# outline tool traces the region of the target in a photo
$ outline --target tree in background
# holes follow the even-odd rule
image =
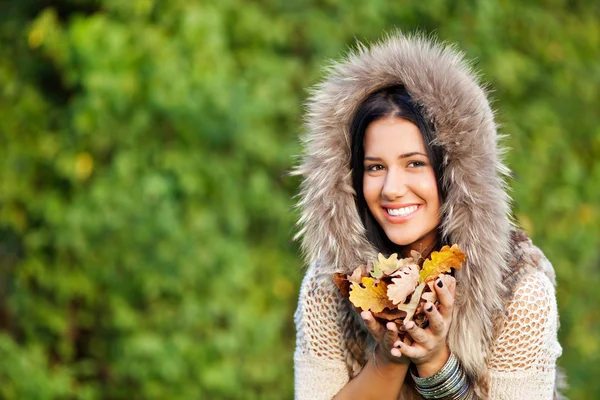
[[[328,60],[337,58],[356,42],[374,40],[395,27],[430,32],[459,45],[485,74],[508,145],[516,216],[557,269],[563,355],[558,363],[568,371],[571,399],[591,399],[600,396],[600,323],[594,305],[600,301],[600,226],[600,118],[597,114],[600,78],[600,6],[592,2],[446,1],[411,2],[367,1],[162,1],[71,0],[36,2],[30,0],[0,4],[0,359],[0,399],[279,399],[292,397],[293,314],[302,272],[300,253],[292,242],[296,180],[286,177],[298,152],[306,88],[317,83]]]

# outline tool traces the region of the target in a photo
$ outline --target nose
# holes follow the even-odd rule
[[[386,175],[384,184],[382,190],[381,194],[383,199],[387,201],[392,201],[405,195],[408,191],[407,183],[403,173],[396,169],[391,168]]]

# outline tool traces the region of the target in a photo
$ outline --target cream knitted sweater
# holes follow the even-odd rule
[[[501,332],[494,341],[488,365],[490,373],[490,399],[531,400],[553,399],[556,361],[562,351],[557,336],[558,314],[553,284],[543,271],[536,270],[524,275],[516,287],[513,298],[507,306],[507,312]],[[331,399],[348,382],[349,377],[340,346],[342,338],[341,331],[336,322],[336,305],[339,294],[325,288],[332,287],[323,283],[329,276],[319,275],[312,266],[307,272],[302,284],[298,306],[295,316],[297,335],[296,351],[294,355],[295,371],[295,399],[300,400]]]

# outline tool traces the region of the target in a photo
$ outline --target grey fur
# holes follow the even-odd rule
[[[319,271],[325,275],[341,272],[349,273],[354,267],[377,254],[366,238],[364,228],[355,207],[355,195],[351,182],[349,125],[358,106],[372,91],[398,84],[404,84],[414,100],[423,106],[426,116],[433,121],[436,133],[436,142],[445,148],[445,174],[442,180],[447,187],[447,198],[442,207],[442,229],[452,243],[457,243],[468,256],[465,267],[457,273],[457,292],[454,318],[449,335],[449,346],[459,357],[469,374],[481,381],[481,390],[485,393],[485,367],[498,321],[512,290],[503,279],[511,274],[509,262],[511,249],[510,199],[506,192],[505,178],[509,172],[502,160],[503,149],[499,142],[493,111],[476,74],[457,49],[424,36],[395,33],[368,48],[360,44],[342,62],[331,65],[325,80],[311,92],[306,115],[307,133],[303,138],[304,154],[295,172],[303,176],[298,205],[301,210],[298,238],[302,238],[302,246],[307,263],[318,262]],[[342,307],[342,313],[352,313],[351,309]],[[347,357],[357,359],[355,351]],[[353,322],[357,330],[359,322]]]

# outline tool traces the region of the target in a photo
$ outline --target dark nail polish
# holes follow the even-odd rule
[[[443,286],[443,282],[441,279],[437,282],[437,286],[440,288],[444,287]]]
[[[433,309],[433,305],[430,305],[426,310],[427,312],[431,312]]]

